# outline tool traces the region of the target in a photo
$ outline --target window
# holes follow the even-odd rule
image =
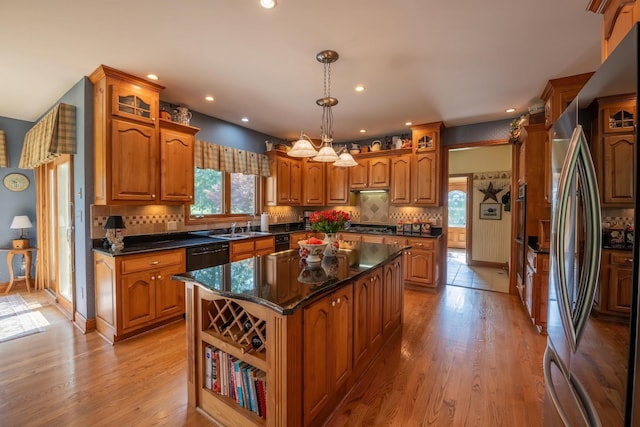
[[[453,190],[448,193],[448,226],[453,227],[466,227],[467,201],[467,196],[465,192],[460,190]]]
[[[194,202],[190,209],[190,215],[192,219],[212,217],[225,217],[233,215],[253,215],[257,210],[257,177],[253,175],[247,175],[236,173],[229,173],[217,171],[210,169],[200,169],[196,168],[194,174]]]

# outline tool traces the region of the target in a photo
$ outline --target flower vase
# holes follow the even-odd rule
[[[324,251],[324,256],[336,257],[339,248],[339,244],[336,233],[325,233],[324,241],[327,245]]]

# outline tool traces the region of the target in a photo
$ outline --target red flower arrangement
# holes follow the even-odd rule
[[[309,218],[311,223],[311,227],[313,231],[317,231],[325,233],[335,233],[344,230],[346,222],[350,221],[351,217],[347,212],[334,210],[329,210],[325,211],[319,211],[313,212]]]

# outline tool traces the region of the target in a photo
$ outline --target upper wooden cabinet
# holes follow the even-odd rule
[[[390,196],[390,203],[393,205],[407,205],[411,204],[411,155],[402,155],[404,156],[392,157],[391,162]]]
[[[441,159],[441,144],[440,137],[443,126],[442,122],[435,122],[437,123],[424,124],[411,127],[412,131],[412,143],[416,153],[413,159],[413,164],[411,167],[411,184],[412,206],[439,206],[440,202],[440,177],[441,169],[440,165]]]
[[[160,119],[160,189],[162,201],[179,202],[192,202],[194,193],[194,156],[195,134],[199,129],[162,119]]]
[[[341,206],[349,204],[349,168],[332,166],[332,164],[328,164],[326,168],[326,205],[337,205]]]
[[[302,200],[302,204],[306,206],[325,206],[325,174],[326,168],[325,163],[315,161],[308,159],[304,159],[302,162],[302,177],[303,181],[302,186],[303,195]]]
[[[630,207],[634,205],[635,195],[634,167],[635,151],[635,97],[630,95],[624,95],[597,99],[597,126],[595,126],[594,139],[591,144],[599,185],[602,207]]]
[[[573,100],[585,84],[593,74],[592,72],[582,74],[560,78],[549,80],[541,96],[545,103],[545,124],[547,128],[551,127],[557,120],[567,107]]]
[[[364,158],[356,156],[358,165],[349,169],[350,174],[349,185],[350,189],[374,189],[389,188],[390,184],[390,158],[386,156]]]
[[[95,162],[94,203],[99,205],[157,203],[181,203],[193,201],[193,136],[199,129],[174,123],[158,125],[159,93],[164,87],[102,65],[91,74],[90,79],[94,86],[94,156]]]
[[[601,34],[601,49],[602,63],[606,59],[634,25],[640,18],[640,3],[634,0],[590,0],[588,4],[588,10],[604,15]]]
[[[270,160],[271,172],[271,176],[266,179],[265,202],[266,206],[289,205],[300,205],[302,198],[302,165],[300,160],[289,157],[284,153],[274,150],[266,153]]]

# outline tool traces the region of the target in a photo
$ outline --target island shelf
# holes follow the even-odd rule
[[[312,283],[305,283],[309,275],[302,274],[304,269],[321,267],[306,265],[294,249],[177,275],[173,278],[186,283],[186,297],[188,380],[188,403],[221,425],[274,426],[309,426],[320,425],[349,391],[374,358],[384,349],[384,345],[402,326],[402,252],[406,247],[390,245],[344,242],[336,258],[322,259],[326,275],[310,275],[323,280]]]

